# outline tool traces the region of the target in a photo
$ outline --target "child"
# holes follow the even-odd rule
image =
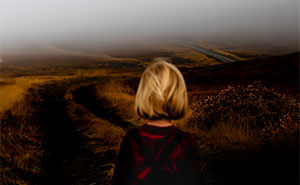
[[[162,59],[157,59],[154,63],[147,68],[142,75],[136,95],[135,110],[138,116],[149,121],[141,126],[128,131],[121,144],[120,150],[113,176],[112,185],[181,185],[202,184],[200,181],[200,167],[197,152],[197,145],[191,134],[177,129],[171,122],[171,120],[176,120],[186,116],[188,108],[188,103],[186,87],[184,79],[181,73],[174,65],[169,63]]]

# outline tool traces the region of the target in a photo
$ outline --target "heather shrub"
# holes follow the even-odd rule
[[[205,100],[191,102],[192,115],[186,126],[193,129],[198,141],[203,168],[202,173],[206,183],[215,185],[224,184],[246,184],[237,180],[236,176],[249,180],[248,184],[257,184],[259,179],[260,184],[268,184],[265,182],[277,182],[277,180],[287,180],[292,183],[297,180],[295,170],[299,167],[295,162],[299,157],[297,151],[299,151],[299,104],[297,100],[288,95],[278,93],[273,89],[266,88],[259,82],[254,82],[245,87],[241,86],[231,87],[222,90],[217,94],[209,96]]]
[[[253,82],[246,87],[240,86],[234,87],[228,86],[228,88],[222,90],[216,95],[208,96],[204,101],[196,102],[192,105],[193,114],[191,122],[198,124],[199,128],[204,129],[209,129],[221,122],[229,122],[234,119],[236,124],[246,124],[252,128],[257,129],[262,134],[268,134],[282,128],[285,129],[291,129],[299,127],[299,103],[289,95],[277,93],[274,89],[269,89],[265,87],[259,82]]]

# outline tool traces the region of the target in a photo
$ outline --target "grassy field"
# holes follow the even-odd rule
[[[202,175],[205,182],[210,185],[233,184],[267,184],[280,181],[285,184],[298,184],[299,136],[299,73],[298,69],[299,53],[240,61],[232,64],[224,64],[197,52],[182,48],[172,47],[166,50],[144,54],[131,54],[127,56],[114,54],[108,61],[87,56],[54,56],[51,60],[46,56],[47,63],[37,62],[44,59],[39,57],[35,62],[21,63],[17,62],[3,65],[0,84],[1,116],[1,184],[109,184],[121,140],[129,129],[145,123],[134,114],[133,110],[135,95],[141,74],[152,58],[159,56],[169,56],[182,72],[187,83],[189,102],[189,113],[186,119],[173,122],[177,127],[192,133],[198,141],[202,163]],[[57,63],[50,63],[53,59]]]

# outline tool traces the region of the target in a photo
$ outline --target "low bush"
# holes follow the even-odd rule
[[[277,93],[274,89],[269,89],[265,87],[259,82],[254,82],[246,87],[241,86],[231,87],[220,91],[218,94],[209,96],[205,99],[199,102],[192,102],[192,115],[188,122],[186,127],[192,128],[197,138],[200,150],[200,155],[203,165],[203,175],[207,184],[263,184],[275,182],[294,183],[298,180],[297,170],[298,166],[297,164],[299,148],[299,104],[297,100],[287,95]],[[245,179],[240,182],[238,177]]]
[[[192,108],[194,113],[192,120],[202,128],[210,128],[221,122],[225,122],[234,119],[238,120],[237,124],[247,124],[252,128],[260,129],[263,132],[273,131],[279,128],[294,127],[298,125],[299,117],[299,103],[290,96],[283,94],[284,95],[278,93],[273,89],[269,89],[265,87],[259,82],[254,82],[246,87],[240,86],[234,87],[228,86],[228,88],[220,91],[217,95],[209,96],[203,101],[194,103]]]

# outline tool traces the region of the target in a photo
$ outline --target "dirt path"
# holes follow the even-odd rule
[[[118,115],[114,112],[116,111],[110,109],[108,110],[104,105],[108,103],[103,100],[102,102],[98,100],[97,102],[96,99],[96,95],[94,94],[95,90],[96,92],[95,85],[87,85],[77,89],[73,92],[73,95],[75,102],[82,105],[92,113],[98,117],[105,119],[118,126],[120,126],[126,130],[133,127],[133,124],[124,120]]]
[[[69,185],[73,184],[80,185],[90,185],[103,184],[105,180],[101,174],[104,159],[97,156],[83,148],[84,143],[80,135],[76,131],[76,124],[66,115],[66,104],[64,100],[64,96],[67,90],[73,82],[57,82],[42,86],[40,92],[41,97],[43,100],[40,106],[41,108],[41,114],[43,118],[43,127],[46,134],[45,149],[46,147],[46,155],[43,160],[42,168],[44,169],[45,177],[43,184],[60,185]]]

